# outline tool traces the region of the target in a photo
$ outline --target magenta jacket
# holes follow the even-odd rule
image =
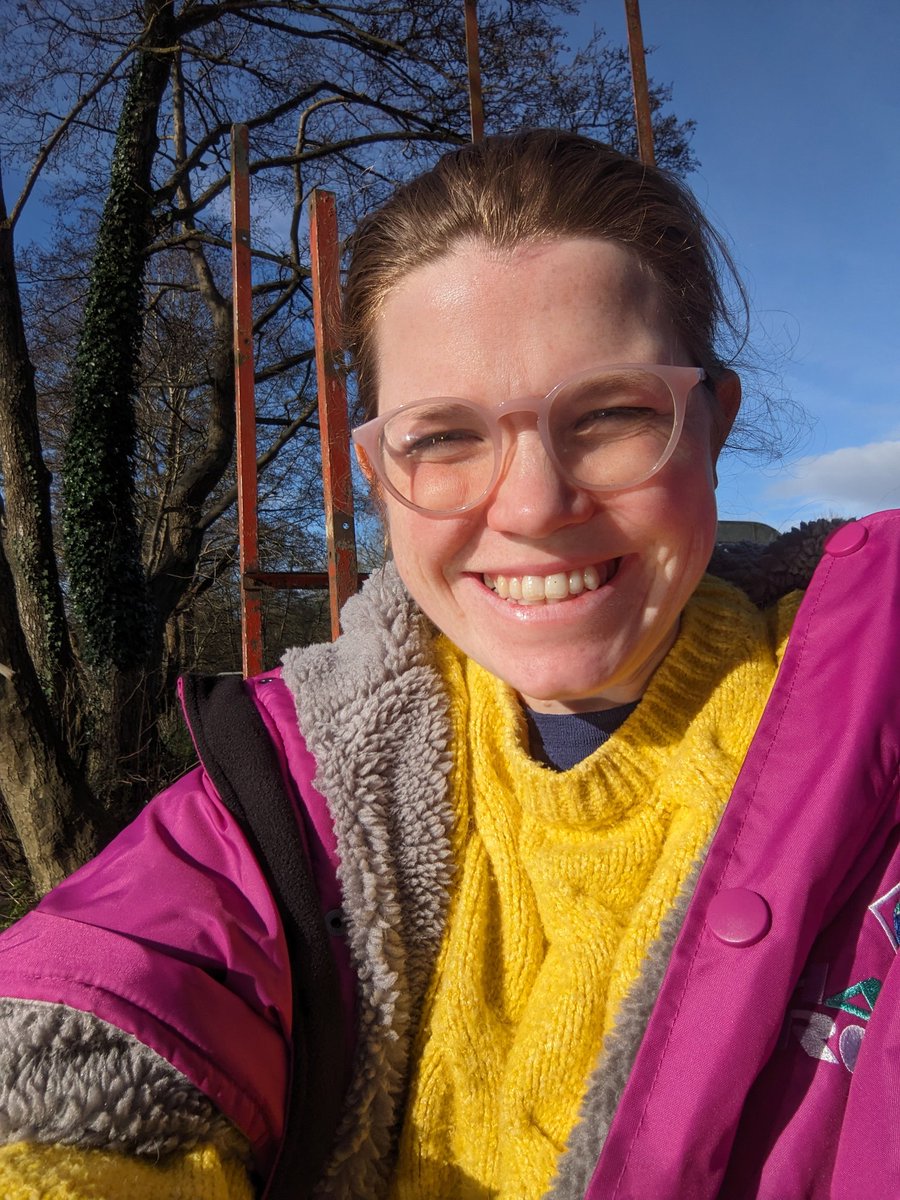
[[[606,1046],[550,1196],[558,1200],[834,1200],[900,1197],[900,974],[894,966],[900,933],[900,511],[851,522],[831,534],[802,603],[776,685],[692,893],[671,917]],[[246,683],[293,798],[337,972],[343,1057],[336,1065],[344,1111],[317,1195],[374,1197],[384,1193],[418,1011],[440,938],[452,866],[446,852],[450,816],[440,792],[449,761],[442,697],[428,661],[429,627],[388,570],[345,609],[345,636],[333,645],[291,653],[283,668]],[[247,837],[213,787],[207,762],[167,789],[94,861],[75,874],[0,939],[0,1052],[4,1019],[12,1032],[63,1005],[93,1026],[124,1031],[136,1055],[146,1048],[182,1086],[185,1080],[248,1138],[262,1175],[274,1160],[283,1126],[292,1025],[291,981],[282,921]],[[745,576],[763,598],[794,586],[821,549],[822,531],[813,526],[754,556],[720,555],[719,573]],[[0,1110],[28,1107],[22,1084],[0,1081]],[[26,1118],[0,1125],[7,1137],[29,1135]]]

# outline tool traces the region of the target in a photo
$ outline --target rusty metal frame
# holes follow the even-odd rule
[[[471,139],[474,143],[484,138],[484,117],[478,37],[477,0],[464,0],[465,12],[465,28],[471,131]]]
[[[344,603],[358,588],[350,450],[350,436],[345,385],[341,359],[340,303],[340,252],[334,194],[314,188],[308,205],[317,381],[328,563],[330,606],[332,636],[336,638],[340,632],[339,613]]]
[[[639,6],[639,0],[625,0],[633,90],[639,156],[642,162],[652,165],[656,164],[650,106],[645,54]]]
[[[309,207],[312,290],[328,560],[328,572],[276,572],[260,570],[258,538],[258,488],[253,338],[248,131],[245,125],[232,126],[231,194],[232,198],[232,297],[234,336],[238,523],[242,668],[246,678],[264,670],[264,651],[261,589],[329,589],[332,637],[338,636],[340,607],[359,587],[356,554],[346,390],[340,364],[340,256],[334,195],[321,191],[313,192]]]
[[[231,133],[232,306],[233,312],[236,419],[237,496],[243,672],[245,676],[257,674],[263,669],[262,600],[253,574],[259,570],[258,549],[257,466],[252,301],[252,269],[250,235],[250,200],[248,158],[248,131],[246,125],[233,125]]]
[[[311,268],[319,415],[328,560],[328,572],[278,572],[260,570],[258,538],[258,493],[252,303],[252,265],[250,235],[249,145],[247,125],[234,125],[231,132],[232,268],[236,417],[238,533],[243,674],[250,677],[264,669],[261,588],[329,588],[332,637],[339,636],[339,610],[363,580],[357,566],[346,393],[340,359],[340,255],[334,195],[315,189],[309,201]],[[472,141],[483,139],[484,117],[478,39],[477,0],[464,0],[467,65]]]

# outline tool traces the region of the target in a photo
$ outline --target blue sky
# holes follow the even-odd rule
[[[652,77],[673,86],[673,111],[698,122],[693,147],[702,165],[689,181],[704,208],[727,235],[752,299],[754,356],[766,369],[758,380],[775,395],[788,395],[806,409],[812,425],[784,462],[769,466],[727,457],[720,466],[720,517],[764,521],[781,529],[823,514],[860,515],[875,508],[900,507],[900,129],[900,4],[888,0],[640,0],[644,41],[655,48],[647,63]],[[616,41],[626,42],[623,0],[586,3],[572,35],[596,22]]]

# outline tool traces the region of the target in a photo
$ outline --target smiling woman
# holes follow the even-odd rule
[[[282,669],[246,683],[187,681],[184,705],[203,765],[153,802],[135,825],[0,941],[0,1119],[2,1193],[19,1200],[37,1177],[67,1196],[317,1196],[403,1200],[729,1200],[900,1195],[900,1155],[892,1123],[897,1019],[898,743],[900,514],[812,525],[768,545],[714,548],[716,465],[741,399],[721,341],[733,329],[715,267],[722,248],[689,195],[671,178],[578,135],[537,129],[462,148],[398,191],[353,237],[345,322],[368,418],[353,437],[384,517],[393,558],[345,608],[338,642],[288,652]]]

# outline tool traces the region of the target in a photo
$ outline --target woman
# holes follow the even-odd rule
[[[719,553],[706,576],[715,537],[715,463],[739,408],[740,385],[716,349],[728,317],[714,265],[717,240],[681,185],[583,137],[534,130],[452,152],[363,223],[354,240],[345,318],[367,420],[353,436],[383,512],[394,561],[347,605],[338,643],[289,652],[281,670],[246,685],[187,683],[185,706],[203,765],[161,796],[102,856],[60,887],[0,942],[4,1027],[4,1194],[86,1196],[251,1196],[279,1160],[270,1194],[402,1198],[813,1197],[900,1194],[900,1155],[893,1127],[900,854],[897,849],[897,514],[804,528],[754,556],[748,546]],[[296,822],[264,824],[286,792],[298,801]],[[258,802],[265,819],[251,834],[236,816]]]

